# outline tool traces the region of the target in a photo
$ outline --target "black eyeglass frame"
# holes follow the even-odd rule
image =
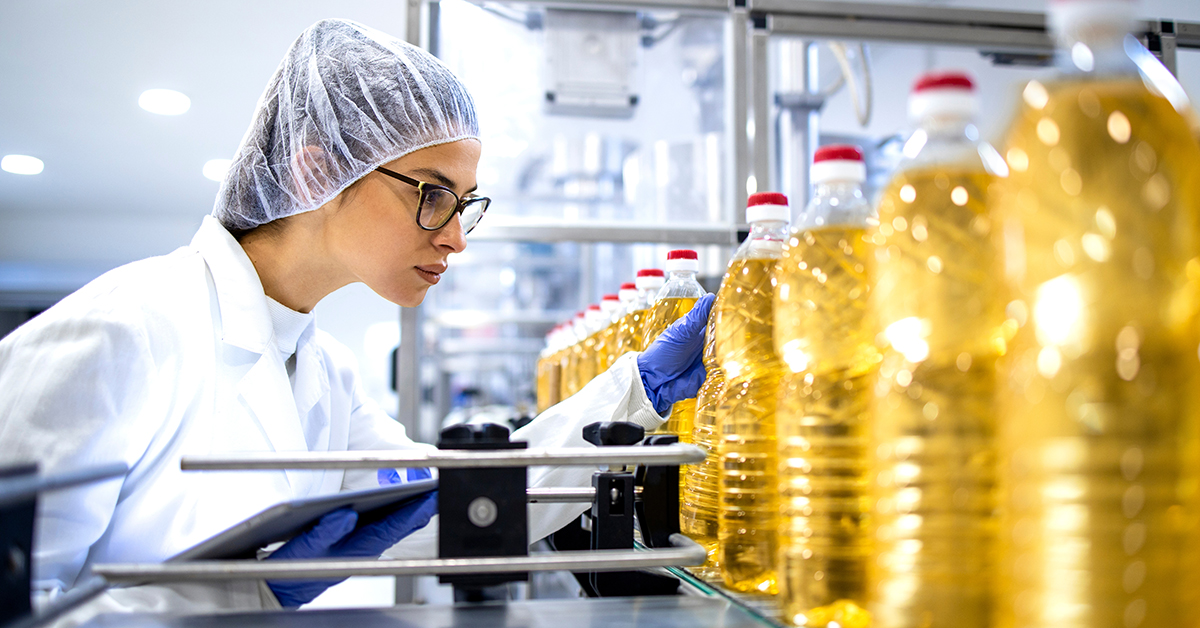
[[[476,196],[465,199],[458,196],[454,191],[443,185],[425,182],[378,166],[375,170],[390,177],[394,178],[417,188],[420,195],[418,200],[416,222],[421,229],[428,231],[436,231],[446,226],[456,213],[463,214],[468,206],[479,203],[483,203],[483,207],[475,223],[464,229],[464,233],[470,233],[477,225],[490,205],[491,199],[487,197]],[[438,226],[428,227],[421,223],[421,214],[427,201],[428,191],[432,189],[441,190],[451,195],[456,201],[456,206]]]

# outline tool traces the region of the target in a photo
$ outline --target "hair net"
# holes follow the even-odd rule
[[[260,98],[250,127],[223,182],[212,213],[230,230],[245,230],[280,218],[316,209],[376,167],[422,148],[479,136],[473,101],[464,85],[435,57],[412,45],[350,20],[330,19],[313,24],[293,44]]]

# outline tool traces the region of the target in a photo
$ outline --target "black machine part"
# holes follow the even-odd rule
[[[525,466],[499,468],[448,468],[440,470],[438,503],[439,511],[439,558],[465,558],[499,556],[528,556],[528,544],[526,494],[527,475]],[[495,424],[453,426],[443,430],[438,445],[439,449],[473,450],[526,449],[528,443],[509,441],[509,429]],[[515,573],[439,576],[439,582],[454,584],[457,598],[467,601],[482,601],[487,598],[483,589],[509,582],[528,580],[528,572]]]

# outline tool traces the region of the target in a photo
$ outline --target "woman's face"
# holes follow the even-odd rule
[[[447,267],[448,254],[465,250],[466,243],[458,213],[438,231],[424,231],[416,222],[419,193],[416,187],[378,172],[371,172],[345,193],[339,205],[328,218],[326,229],[327,244],[342,266],[354,277],[391,302],[408,307],[419,305],[430,287],[436,284]],[[477,140],[468,139],[418,150],[382,166],[387,169],[424,182],[443,185],[462,197],[474,191],[481,146]]]

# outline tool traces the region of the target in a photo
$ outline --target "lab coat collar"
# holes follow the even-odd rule
[[[191,242],[191,246],[199,251],[210,269],[216,290],[221,319],[222,340],[226,343],[262,355],[271,345],[273,328],[263,287],[253,264],[241,246],[217,219],[210,215],[204,217],[203,223]]]

